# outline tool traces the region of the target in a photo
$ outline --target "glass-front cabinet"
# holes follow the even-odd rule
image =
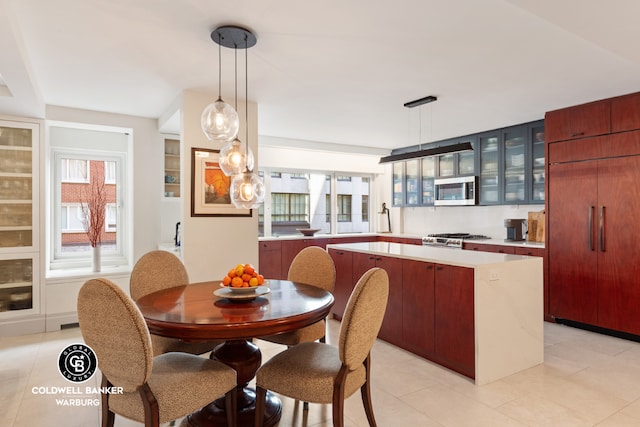
[[[482,134],[479,138],[479,191],[478,195],[480,204],[498,204],[500,201],[500,188],[501,180],[499,174],[499,163],[500,159],[499,142],[499,133]]]
[[[537,121],[433,143],[437,147],[467,142],[471,143],[473,150],[400,161],[393,164],[393,206],[434,206],[434,178],[478,176],[478,204],[483,205],[518,204],[543,204],[545,197],[545,181],[544,120]],[[402,153],[411,152],[400,148]]]
[[[526,201],[525,190],[525,144],[526,128],[522,127],[516,127],[503,131],[503,138],[504,142],[503,149],[503,163],[504,189],[502,194],[504,203],[509,204],[523,203]]]
[[[431,206],[434,204],[435,188],[434,182],[435,176],[435,157],[426,157],[421,159],[421,191],[422,193],[421,204],[427,206]]]
[[[0,319],[18,313],[25,314],[38,308],[39,283],[38,278],[39,260],[38,223],[38,170],[39,124],[0,120]]]
[[[530,200],[534,203],[544,203],[545,197],[545,139],[544,124],[540,122],[529,127],[531,144],[531,165],[530,184],[529,188],[530,194]]]
[[[419,185],[420,159],[414,159],[406,161],[405,168],[405,175],[404,180],[405,184],[406,196],[405,204],[409,206],[417,206],[419,203],[419,198],[420,194],[419,189]]]
[[[396,162],[392,164],[392,193],[393,191],[392,200],[392,206],[400,206],[404,205],[405,196],[404,191],[404,162]]]

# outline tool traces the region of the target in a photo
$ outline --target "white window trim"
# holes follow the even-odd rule
[[[101,262],[103,266],[116,266],[128,264],[127,249],[129,245],[128,227],[125,226],[125,221],[131,220],[130,214],[125,218],[122,207],[123,201],[128,200],[127,189],[129,170],[126,153],[108,152],[102,152],[95,150],[84,150],[56,147],[51,147],[51,163],[50,167],[51,177],[50,187],[51,195],[49,253],[48,270],[67,269],[83,269],[91,266],[91,252],[77,254],[65,253],[61,252],[61,223],[60,212],[58,208],[61,204],[61,173],[59,165],[62,158],[70,158],[84,160],[94,160],[113,161],[120,165],[116,173],[117,225],[123,225],[118,227],[118,235],[115,252],[103,252],[101,256]]]

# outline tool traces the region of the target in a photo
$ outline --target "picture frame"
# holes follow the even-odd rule
[[[219,165],[219,150],[215,150],[191,147],[191,217],[249,217],[253,215],[251,209],[238,209],[231,202],[230,187],[232,178],[224,174]]]

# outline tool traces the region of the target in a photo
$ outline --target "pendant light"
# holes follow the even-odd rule
[[[251,169],[253,168],[254,158],[253,153],[248,147],[245,149],[240,139],[236,137],[233,140],[228,142],[221,148],[219,156],[219,165],[224,174],[228,176],[232,176],[242,173],[247,167]],[[235,58],[235,108],[237,112],[237,52],[238,46],[234,44]]]
[[[216,141],[227,141],[232,140],[237,136],[239,128],[239,118],[235,109],[228,104],[224,102],[221,96],[221,53],[222,39],[225,34],[219,30],[225,27],[220,27],[211,33],[211,39],[219,45],[219,94],[218,99],[205,107],[201,116],[201,126],[203,131],[209,140]]]
[[[265,190],[264,183],[261,177],[257,174],[253,173],[253,165],[247,165],[244,172],[233,176],[230,191],[232,204],[238,208],[247,209],[251,209],[259,207],[264,202]],[[249,150],[248,113],[248,43],[245,43],[245,118],[246,124],[245,128],[246,134],[246,142],[245,149],[248,157]]]

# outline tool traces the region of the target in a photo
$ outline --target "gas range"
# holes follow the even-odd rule
[[[462,248],[464,240],[483,240],[490,239],[490,237],[484,235],[464,233],[438,233],[436,234],[430,234],[422,238],[422,244],[430,246],[438,246],[456,248]]]

